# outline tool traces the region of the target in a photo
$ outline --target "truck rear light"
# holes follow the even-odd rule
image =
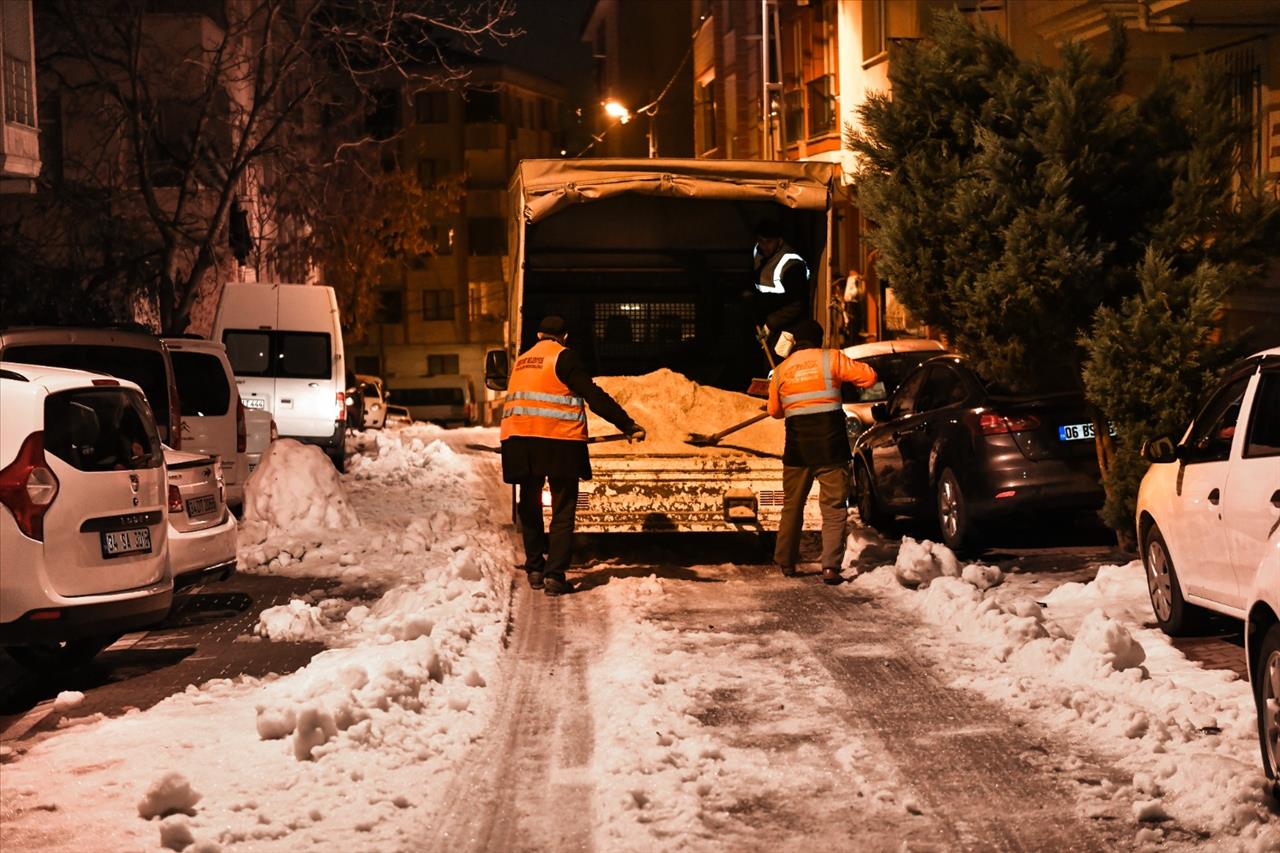
[[[552,505],[552,496],[550,490],[544,489],[541,494],[541,503],[544,508],[550,508]]]
[[[1021,415],[1007,416],[994,412],[985,412],[980,415],[978,422],[979,432],[983,435],[992,435],[1031,431],[1039,429],[1041,422],[1035,415]]]
[[[236,402],[237,407],[236,412],[237,441],[236,446],[237,453],[245,453],[247,446],[247,429],[245,408],[241,400],[237,395]]]
[[[57,609],[47,609],[43,610],[32,611],[27,618],[30,621],[52,621],[61,619],[62,615],[62,611]]]
[[[43,443],[43,432],[38,431],[30,434],[23,442],[14,460],[0,472],[0,503],[9,509],[22,533],[29,538],[39,541],[44,540],[43,517],[59,493],[59,481],[45,459]]]
[[[171,484],[168,487],[168,505],[170,513],[184,513],[184,504],[178,486]]]
[[[346,418],[347,397],[345,391],[338,391],[335,396],[337,406],[337,410],[335,418],[336,422],[344,422]]]
[[[176,386],[171,384],[168,389],[169,399],[169,446],[176,450],[180,450],[182,445],[181,424],[181,413],[180,402]]]
[[[1005,499],[1016,496],[1016,490],[1005,490],[995,494],[995,499]]]

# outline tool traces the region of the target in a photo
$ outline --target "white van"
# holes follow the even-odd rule
[[[228,284],[223,289],[212,338],[225,344],[244,406],[272,413],[280,435],[322,447],[340,470],[344,468],[345,406],[345,364],[336,295],[331,287],[287,284]]]
[[[183,447],[188,451],[218,456],[225,484],[227,504],[237,507],[242,504],[244,484],[248,476],[247,457],[245,452],[246,434],[245,410],[236,392],[236,382],[223,345],[219,342],[190,337],[162,338],[168,350],[180,401]]]
[[[407,408],[414,420],[431,422],[443,425],[468,426],[474,423],[476,411],[474,395],[471,383],[467,377],[459,375],[430,377],[412,377],[396,380],[395,386],[388,392],[390,401],[395,404]]]

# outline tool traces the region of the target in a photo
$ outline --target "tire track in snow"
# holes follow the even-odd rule
[[[902,777],[922,801],[925,813],[949,831],[951,849],[1028,851],[1041,850],[1105,851],[1133,845],[1132,827],[1100,825],[1084,815],[1078,789],[1051,770],[1059,749],[1026,731],[1002,709],[973,693],[946,686],[909,645],[920,627],[869,597],[836,593],[814,583],[771,585],[757,596],[761,607],[777,616],[778,624],[764,626],[769,630],[785,629],[795,632],[829,672],[848,700],[840,715],[851,729],[870,729],[888,751]],[[888,655],[858,653],[857,646],[887,649]],[[1096,767],[1075,778],[1106,775]]]

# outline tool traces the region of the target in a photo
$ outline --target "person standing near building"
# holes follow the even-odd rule
[[[563,318],[552,315],[542,319],[535,344],[517,358],[509,380],[500,433],[504,482],[518,486],[517,513],[520,521],[525,553],[524,567],[531,587],[555,596],[572,590],[565,576],[572,553],[579,479],[591,479],[586,407],[613,424],[631,440],[644,440],[645,432],[616,401],[594,383],[579,357],[567,347],[567,328]],[[552,515],[549,533],[543,526],[542,493],[545,482],[550,486]]]
[[[875,370],[863,363],[849,358],[837,349],[822,349],[824,330],[818,322],[805,318],[791,327],[795,342],[793,350],[777,368],[770,383],[768,411],[773,418],[785,418],[785,437],[783,482],[784,502],[773,561],[787,577],[795,574],[805,504],[814,481],[818,481],[822,523],[822,580],[829,584],[839,583],[845,538],[851,454],[842,406],[841,383],[846,381],[864,389],[876,384]]]

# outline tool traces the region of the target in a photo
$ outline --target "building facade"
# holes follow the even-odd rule
[[[397,385],[422,385],[424,377],[452,383],[460,376],[469,381],[477,402],[492,397],[483,384],[484,353],[503,346],[510,271],[507,267],[508,181],[520,159],[563,155],[565,94],[562,85],[507,65],[476,60],[467,68],[466,88],[419,88],[411,82],[395,90],[399,126],[394,150],[399,168],[413,172],[424,185],[461,179],[463,191],[457,212],[435,224],[435,254],[386,272],[379,288],[379,313],[367,341],[347,347],[348,362],[357,373],[381,376],[394,395]],[[476,417],[489,418],[488,407],[481,405]]]
[[[3,133],[0,137],[0,193],[20,192],[30,193],[35,191],[35,179],[40,175],[39,124],[35,68],[35,53],[32,8],[30,0],[7,0],[0,4],[0,55],[4,64],[0,81],[0,111],[3,115]]]

